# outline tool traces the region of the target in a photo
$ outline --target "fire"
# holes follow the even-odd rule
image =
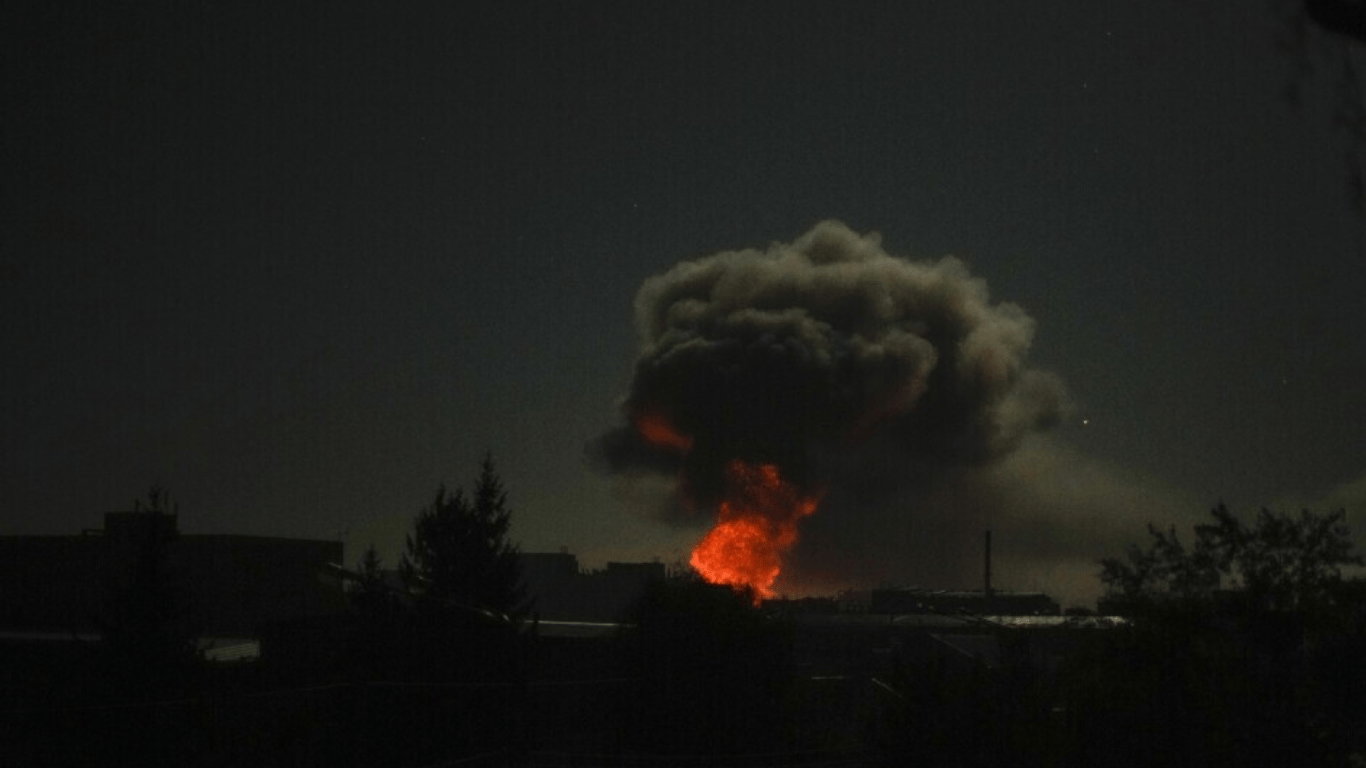
[[[773,464],[750,464],[737,459],[726,466],[726,498],[718,505],[716,525],[693,549],[689,563],[707,582],[752,588],[757,600],[775,597],[773,585],[781,571],[783,554],[797,542],[797,521],[815,511],[818,497],[805,495],[782,478],[779,468]],[[650,409],[635,413],[632,421],[639,435],[649,444],[686,454],[693,448],[693,438],[679,431],[664,414]]]
[[[693,549],[690,563],[707,582],[751,587],[758,599],[772,598],[776,594],[772,587],[781,570],[783,553],[796,543],[798,520],[815,512],[819,498],[804,495],[782,478],[778,466],[771,464],[750,464],[735,459],[727,467],[727,493],[717,512],[718,522]]]
[[[653,412],[644,412],[634,417],[634,424],[637,430],[646,441],[656,446],[671,448],[683,453],[687,452],[691,449],[693,442],[692,438],[677,431],[664,415]]]

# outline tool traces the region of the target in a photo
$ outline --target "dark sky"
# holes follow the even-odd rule
[[[1145,521],[1189,523],[1221,498],[1240,510],[1332,501],[1366,522],[1366,349],[1360,316],[1366,265],[1323,70],[1308,76],[1298,110],[1284,96],[1294,68],[1277,46],[1276,4],[1173,0],[822,4],[508,3],[480,12],[452,3],[339,3],[307,8],[285,3],[47,4],[3,12],[0,246],[0,533],[75,533],[159,483],[180,503],[182,531],[343,538],[353,559],[372,541],[392,564],[413,516],[441,484],[467,484],[490,449],[506,481],[524,550],[571,549],[588,565],[611,559],[679,558],[700,534],[652,519],[650,489],[628,488],[589,467],[584,444],[617,424],[636,349],[631,302],[642,281],[684,259],[794,239],[825,218],[881,235],[887,252],[916,259],[956,255],[989,284],[993,301],[1017,302],[1038,322],[1030,364],[1063,377],[1075,407],[1058,429],[1035,437],[988,477],[958,478],[916,499],[974,512],[896,522],[908,559],[924,547],[973,552],[985,524],[997,528],[1003,585],[1091,595],[1095,559],[1141,537]],[[968,570],[890,566],[861,576],[957,587]]]

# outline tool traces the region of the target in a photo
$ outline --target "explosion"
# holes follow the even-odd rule
[[[778,467],[772,464],[751,465],[736,459],[727,466],[728,493],[718,506],[716,524],[692,551],[690,564],[707,582],[752,588],[757,600],[775,597],[773,586],[782,568],[782,554],[796,543],[798,520],[815,512],[818,498],[804,496],[783,480]]]
[[[773,585],[782,569],[782,555],[796,543],[798,520],[815,512],[818,497],[803,494],[792,484],[785,481],[778,466],[772,463],[752,464],[735,458],[725,468],[725,494],[716,504],[716,523],[694,548],[690,558],[690,566],[708,582],[753,590],[756,600],[774,598]],[[636,415],[633,421],[640,438],[660,449],[684,455],[694,446],[692,438],[679,432],[659,411]]]
[[[911,260],[886,253],[877,234],[860,235],[837,221],[824,221],[791,243],[720,253],[682,262],[646,280],[635,297],[635,324],[641,344],[629,390],[620,405],[625,423],[598,436],[588,448],[602,467],[618,475],[672,477],[677,503],[660,507],[673,522],[696,524],[703,515],[712,527],[692,553],[691,564],[709,581],[751,586],[759,596],[771,596],[785,569],[811,553],[831,551],[813,529],[863,531],[876,538],[883,527],[860,522],[878,507],[878,490],[941,476],[957,468],[983,466],[1010,455],[1029,434],[1058,422],[1066,396],[1059,378],[1026,365],[1035,323],[1017,304],[991,302],[985,283],[957,259]],[[842,520],[811,527],[798,547],[797,522],[812,514],[827,488]],[[860,504],[839,500],[852,487],[860,494]]]

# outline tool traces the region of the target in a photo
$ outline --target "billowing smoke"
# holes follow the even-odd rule
[[[986,284],[955,257],[920,262],[888,255],[876,234],[860,235],[837,221],[824,221],[789,244],[721,253],[682,263],[645,281],[635,299],[635,319],[641,346],[629,391],[620,406],[626,423],[596,439],[590,449],[613,473],[660,474],[676,478],[681,511],[707,520],[724,486],[724,469],[731,460],[776,464],[788,481],[811,492],[835,491],[854,477],[869,495],[884,483],[890,495],[904,495],[906,484],[964,468],[985,466],[1013,452],[1028,434],[1057,422],[1065,406],[1065,388],[1056,376],[1028,368],[1026,359],[1034,333],[1034,321],[1015,303],[991,303]],[[864,504],[843,504],[837,514],[857,517]],[[842,526],[831,519],[822,528]]]

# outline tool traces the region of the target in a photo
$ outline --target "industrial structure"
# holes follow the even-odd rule
[[[177,619],[204,637],[253,637],[273,622],[342,612],[346,602],[340,581],[330,575],[329,565],[344,562],[342,542],[224,534],[180,534],[175,513],[141,510],[105,513],[102,528],[82,531],[79,535],[29,536],[0,536],[0,629],[11,639],[30,632],[36,635],[95,635],[116,618],[117,607],[131,589],[149,587],[136,581],[152,571],[160,582],[155,586],[169,602]]]

